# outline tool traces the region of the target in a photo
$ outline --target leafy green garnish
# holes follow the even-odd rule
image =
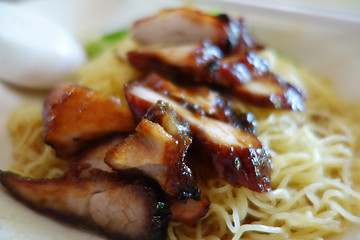
[[[218,6],[213,6],[209,8],[208,8],[206,12],[204,12],[215,17],[220,16],[218,15],[224,14],[224,11]]]
[[[130,33],[130,30],[126,29],[122,30],[105,35],[98,40],[91,42],[85,46],[85,49],[87,54],[90,59],[94,58],[98,56],[107,49]]]

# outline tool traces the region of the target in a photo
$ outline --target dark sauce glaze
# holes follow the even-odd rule
[[[172,105],[179,116],[189,123],[194,141],[191,147],[192,151],[196,153],[198,161],[201,161],[201,167],[207,169],[208,175],[217,176],[227,181],[234,186],[238,187],[245,186],[254,191],[263,192],[271,190],[270,182],[271,162],[271,158],[269,154],[255,135],[251,132],[235,127],[231,124],[213,119],[206,116],[198,116],[164,94],[162,95],[145,84],[146,80],[142,80],[129,83],[125,86],[125,94],[135,118],[144,114],[144,110],[159,99],[163,101],[167,101]]]
[[[105,157],[105,162],[110,166],[117,171],[122,171],[123,169],[136,168],[142,171],[147,175],[152,177],[157,180],[165,192],[176,199],[186,201],[189,197],[199,201],[201,193],[196,184],[195,176],[187,163],[187,150],[192,142],[192,138],[189,126],[186,122],[180,119],[170,105],[159,100],[152,105],[141,105],[138,110],[132,101],[128,104],[134,113],[135,119],[141,118],[136,128],[136,132],[125,139],[123,143],[111,148]],[[136,156],[132,152],[137,152]]]
[[[305,110],[305,96],[298,88],[283,80],[269,69],[266,62],[258,56],[257,52],[264,48],[254,40],[247,30],[243,18],[231,19],[227,14],[221,14],[217,17],[182,9],[167,11],[166,14],[177,16],[182,14],[182,21],[193,21],[192,17],[195,15],[197,20],[212,26],[212,31],[204,31],[201,39],[183,39],[182,44],[171,42],[170,35],[166,47],[147,47],[128,52],[128,60],[137,69],[145,73],[156,72],[176,82],[187,82],[191,84],[205,84],[213,86],[234,96],[242,101],[259,107],[300,111]],[[181,29],[185,36],[192,35],[187,31],[194,31],[194,29]],[[152,20],[164,17],[160,14],[153,16]],[[219,38],[215,42],[212,36],[218,34]],[[151,43],[161,43],[163,39],[156,39],[159,41]],[[154,27],[150,23],[148,27]]]
[[[113,239],[145,240],[165,239],[167,234],[167,226],[170,215],[165,196],[156,182],[152,179],[138,173],[134,174],[121,175],[107,172],[98,169],[94,169],[89,172],[88,176],[79,178],[68,177],[56,179],[35,179],[25,178],[10,172],[4,172],[0,171],[0,182],[5,187],[17,198],[32,208],[42,213],[51,215],[72,224],[81,225],[93,230],[97,230],[103,234]],[[134,220],[133,213],[140,215]]]
[[[257,124],[254,115],[251,113],[243,113],[232,109],[232,103],[223,97],[216,91],[204,86],[188,86],[180,87],[155,74],[150,74],[141,80],[143,85],[149,87],[157,92],[162,94],[170,98],[180,104],[185,108],[192,112],[195,115],[200,117],[205,116],[229,123],[244,130],[255,133]]]

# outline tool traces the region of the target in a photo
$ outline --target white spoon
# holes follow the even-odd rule
[[[51,88],[59,83],[67,80],[69,76],[85,62],[86,56],[82,46],[78,43],[74,37],[54,22],[33,12],[27,11],[13,3],[0,2],[0,79],[7,82],[24,87],[31,88]]]

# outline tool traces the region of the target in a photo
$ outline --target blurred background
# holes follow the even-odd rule
[[[360,84],[358,80],[360,59],[360,0],[191,0],[174,0],[170,1],[162,0],[151,1],[139,0],[24,0],[15,2],[25,8],[32,10],[53,20],[62,25],[84,44],[100,37],[104,34],[127,28],[138,18],[149,15],[161,8],[168,7],[175,7],[187,5],[198,6],[208,11],[217,12],[225,11],[234,15],[240,15],[244,16],[253,35],[262,43],[288,56],[296,62],[321,76],[333,80],[339,93],[348,98],[360,101]]]

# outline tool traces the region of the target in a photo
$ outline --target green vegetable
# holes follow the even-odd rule
[[[126,29],[122,30],[108,34],[97,40],[86,45],[85,48],[87,54],[90,59],[94,58],[98,56],[107,49],[130,33],[130,30]]]
[[[224,13],[219,7],[214,7],[210,8],[207,12],[208,14],[213,16],[217,16]]]

